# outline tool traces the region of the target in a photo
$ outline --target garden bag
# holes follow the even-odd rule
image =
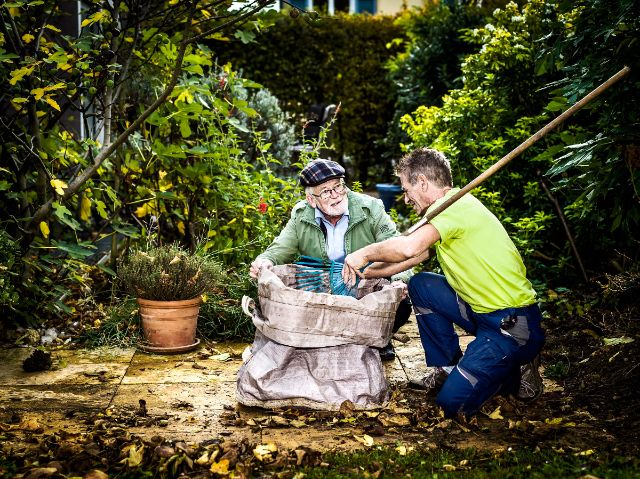
[[[344,401],[350,400],[357,409],[370,409],[382,406],[389,398],[388,386],[379,354],[373,347],[383,347],[389,342],[397,308],[402,298],[402,288],[391,287],[386,279],[364,280],[358,284],[357,298],[298,290],[292,287],[295,283],[295,265],[282,265],[263,269],[258,279],[259,308],[249,297],[243,297],[243,310],[251,316],[256,329],[254,343],[243,356],[245,360],[238,373],[236,396],[240,404],[270,408],[300,406],[328,410],[338,410]]]

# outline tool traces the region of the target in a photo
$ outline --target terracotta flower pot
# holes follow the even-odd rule
[[[201,302],[201,297],[188,300],[176,301],[157,301],[138,298],[139,310],[146,344],[140,347],[146,351],[163,353],[180,352],[187,351],[196,347],[199,343],[196,337],[197,320]]]

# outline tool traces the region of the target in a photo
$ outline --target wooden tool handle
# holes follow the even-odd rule
[[[409,235],[426,224],[460,198],[473,189],[478,186],[501,169],[508,163],[529,147],[558,126],[565,120],[571,116],[611,86],[629,73],[630,68],[626,66],[619,71],[572,106],[539,130],[518,146],[446,200],[402,234],[405,236]]]

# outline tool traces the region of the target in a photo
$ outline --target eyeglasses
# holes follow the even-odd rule
[[[312,192],[312,196],[321,198],[323,200],[329,200],[334,192],[338,196],[344,194],[347,188],[344,182],[341,181],[338,185],[333,188],[330,188],[322,190],[319,195],[313,194]]]

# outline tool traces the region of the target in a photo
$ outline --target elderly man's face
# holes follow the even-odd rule
[[[334,178],[312,188],[312,195],[307,194],[307,200],[312,207],[320,209],[325,215],[338,216],[345,214],[348,207],[347,194],[347,190],[343,179],[339,178]]]

